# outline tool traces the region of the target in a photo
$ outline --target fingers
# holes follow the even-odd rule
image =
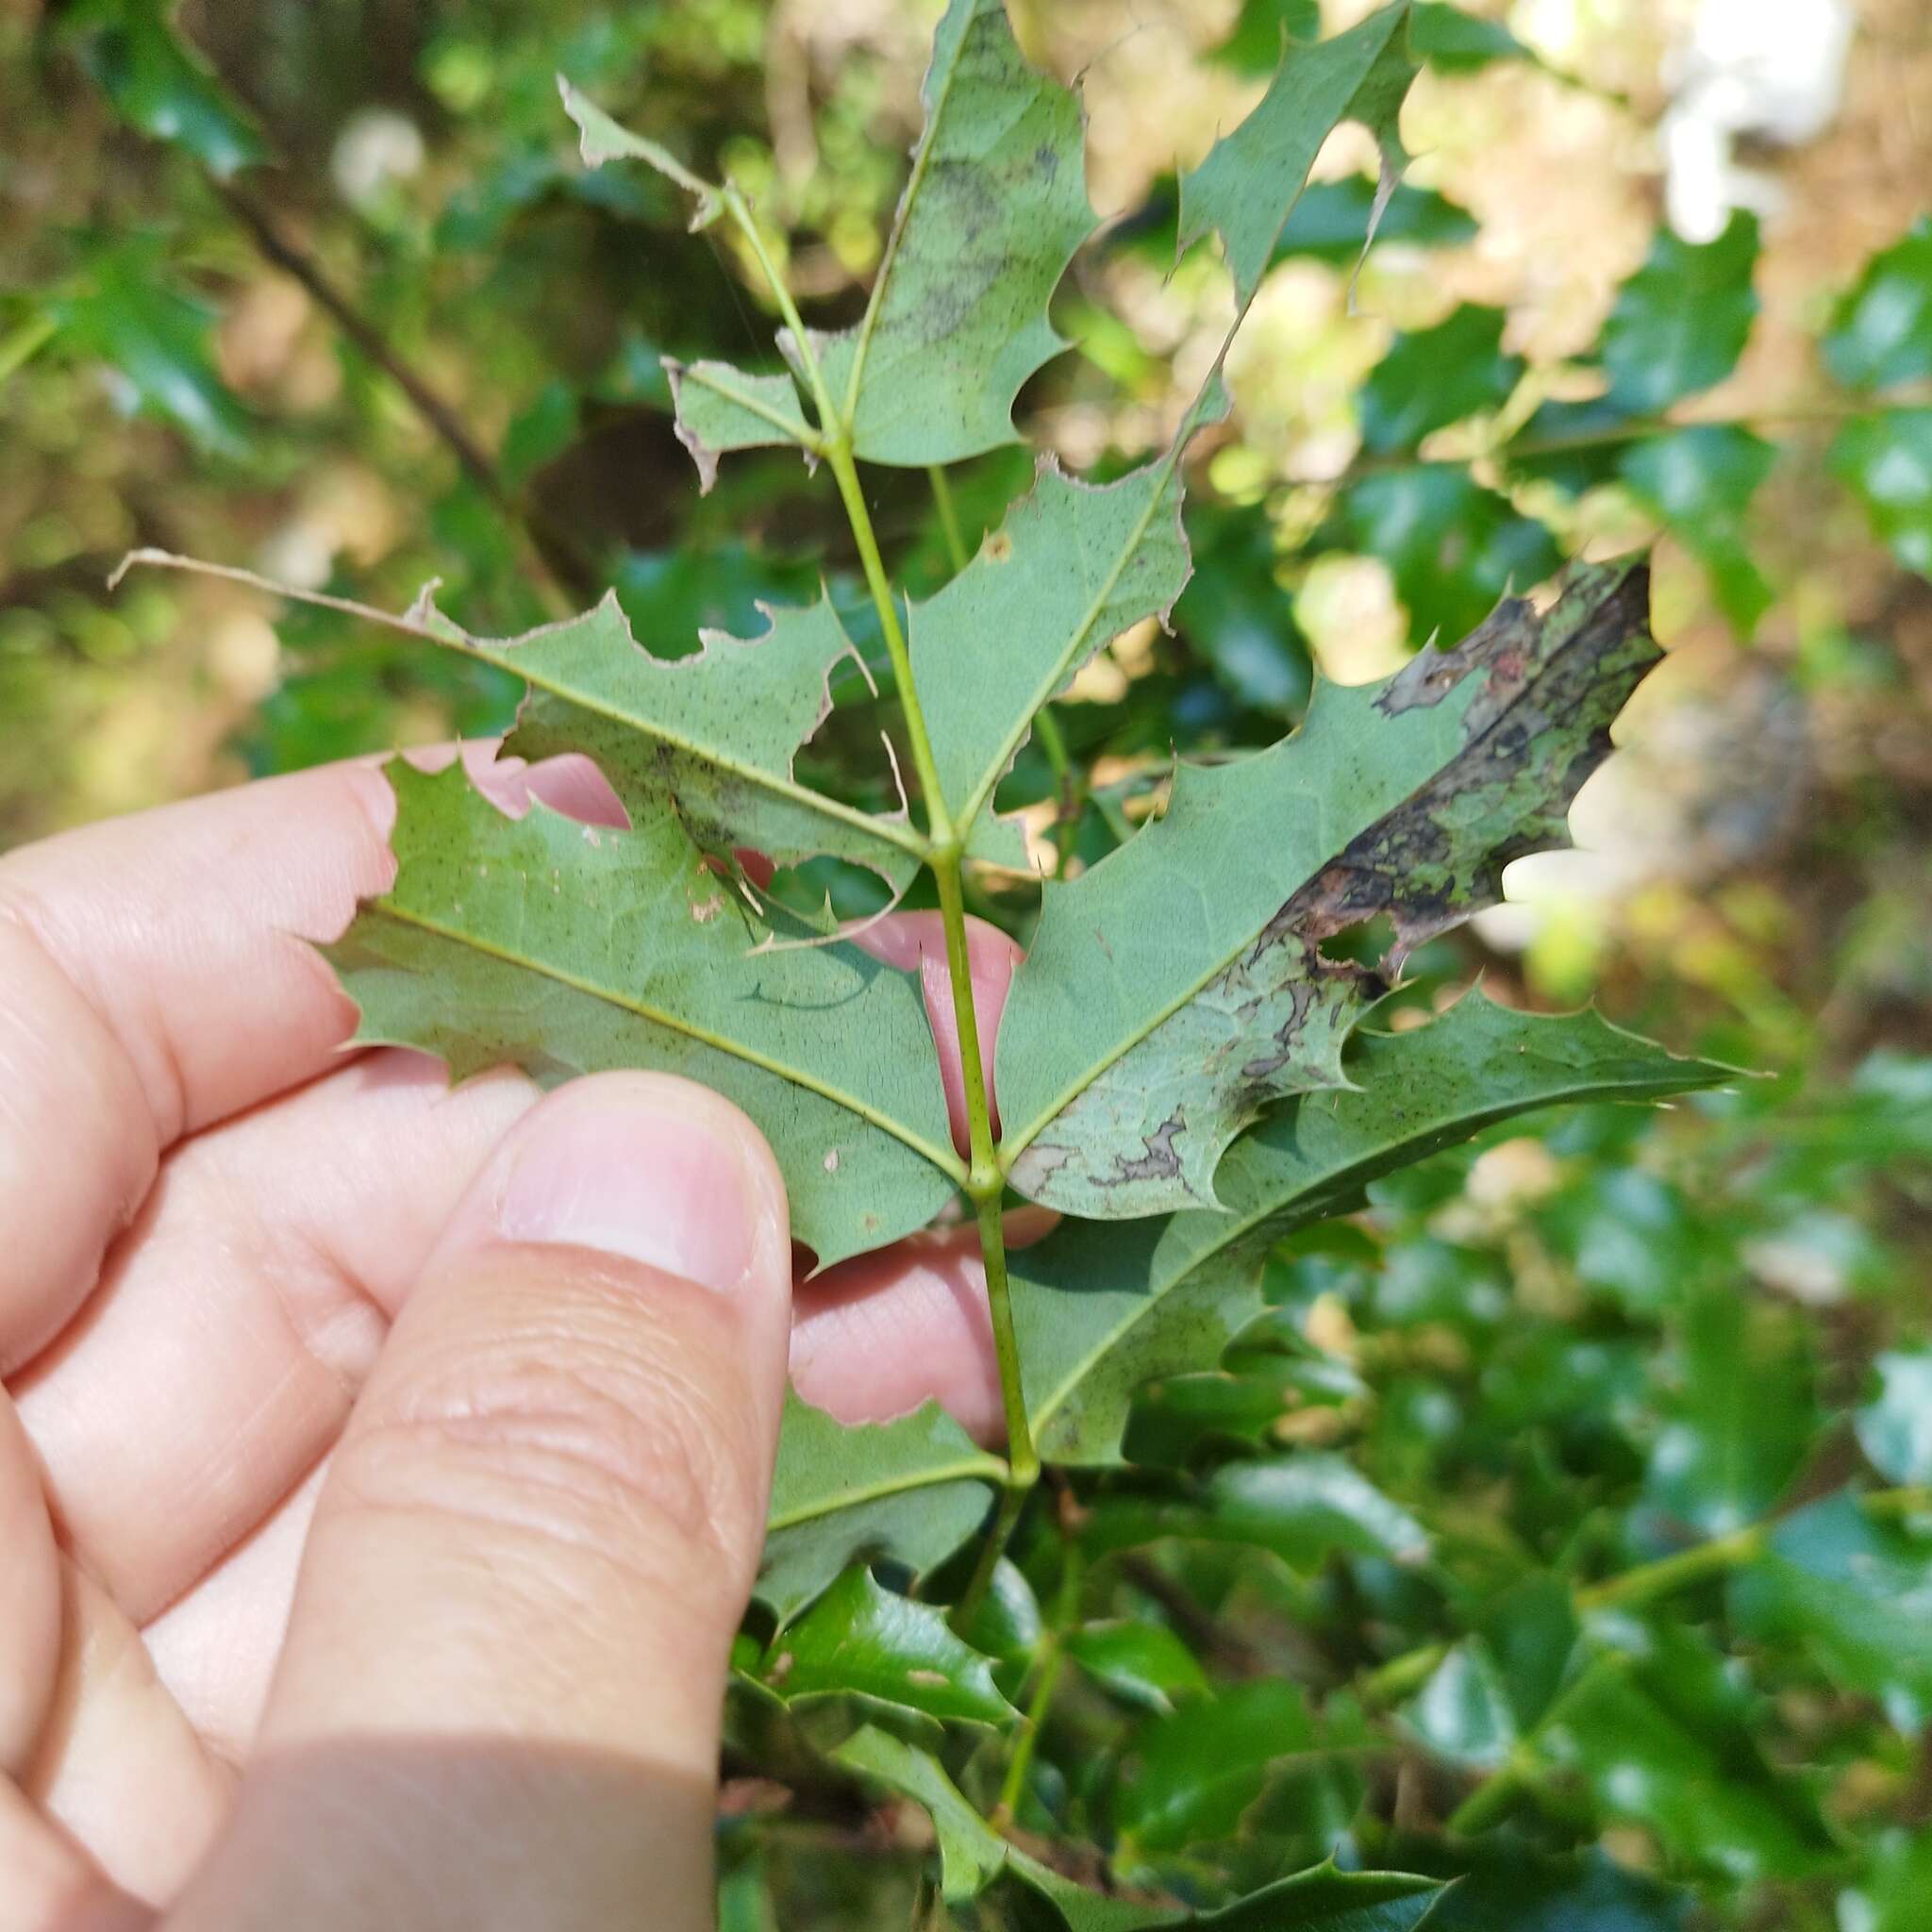
[[[416,1055],[379,1052],[350,1063],[275,1103],[196,1136],[173,1150],[134,1233],[111,1252],[89,1313],[13,1381],[22,1417],[36,1444],[67,1543],[138,1623],[152,1619],[263,1519],[337,1438],[395,1311],[474,1175],[536,1095],[526,1081],[506,1072],[449,1091],[441,1066]]]
[[[9,1199],[32,1204],[32,1212],[8,1213],[9,1264],[0,1274],[0,1374],[30,1357],[69,1316],[92,1285],[105,1248],[145,1195],[160,1154],[175,1140],[321,1073],[354,1029],[354,1010],[307,941],[336,939],[349,924],[358,899],[387,887],[394,796],[380,769],[360,763],[323,768],[63,834],[0,858],[0,1173]],[[529,771],[514,761],[492,770],[488,790],[508,810],[533,791],[594,818],[608,789],[577,758]]]
[[[296,1898],[314,1924],[411,1926],[608,1925],[649,1896],[654,1924],[695,1929],[708,1923],[710,1810],[724,1661],[756,1567],[781,1398],[789,1316],[789,1234],[780,1180],[764,1143],[730,1106],[685,1082],[629,1074],[580,1081],[543,1101],[517,1125],[469,1192],[401,1314],[333,1459],[309,1536],[286,1650],[236,1824],[190,1897],[197,1928],[274,1923]]]
[[[115,1883],[136,1897],[158,1904],[173,1896],[220,1828],[229,1804],[230,1777],[205,1751],[179,1709],[159,1684],[138,1634],[103,1591],[70,1562],[62,1562],[63,1638],[52,1709],[34,1757],[22,1775],[21,1788]]]
[[[142,1932],[152,1924],[150,1913],[112,1887],[70,1839],[5,1777],[0,1777],[0,1923],[10,1932]]]
[[[961,1055],[941,914],[934,910],[894,914],[853,934],[854,943],[886,964],[917,973],[938,1055],[953,1140],[958,1152],[968,1152],[968,1132]],[[968,961],[983,1079],[992,1095],[994,1051],[999,1021],[1013,974],[1024,955],[1018,944],[983,920],[966,920]],[[998,1131],[997,1097],[994,1093],[992,1126]]]
[[[9,1400],[0,1391],[0,1777],[20,1773],[41,1733],[57,1672],[61,1632],[58,1561],[32,1450]]]
[[[977,1441],[997,1445],[1005,1427],[977,1232],[971,1224],[922,1234],[828,1269],[798,1290],[791,1352],[791,1379],[801,1397],[848,1424],[896,1418],[932,1398],[950,1412]],[[1048,1231],[1058,1217],[1024,1207],[1005,1216],[1008,1248],[1025,1247]]]

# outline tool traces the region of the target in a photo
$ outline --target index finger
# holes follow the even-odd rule
[[[0,1370],[18,1363],[47,1339],[88,1291],[106,1244],[148,1192],[162,1150],[182,1135],[226,1117],[319,1072],[354,1030],[355,1011],[305,940],[333,939],[346,927],[358,897],[383,890],[391,871],[386,841],[393,802],[379,770],[352,765],[319,769],[59,835],[0,858],[0,1208],[8,1248],[0,1274]]]

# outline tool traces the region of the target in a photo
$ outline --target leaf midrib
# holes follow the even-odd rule
[[[872,341],[901,248],[914,213],[953,86],[962,63],[966,40],[978,20],[977,8],[961,32],[953,58],[929,108],[925,128],[914,158],[901,208],[891,233],[871,298],[860,323],[851,373],[841,410],[843,432],[849,437],[856,424],[861,384]]]
[[[399,906],[391,897],[373,902],[382,915],[552,981],[691,1039],[768,1073],[791,1085],[814,1094],[869,1123],[920,1155],[961,1186],[966,1180],[966,1164],[950,1149],[941,1151],[937,1145],[856,1096],[701,1026],[567,972]]]
[[[727,755],[694,739],[640,718],[569,685],[556,676],[518,662],[524,642],[492,648],[471,639],[466,647],[478,657],[509,671],[529,685],[595,716],[680,750],[774,795],[840,822],[924,859],[926,842],[912,827],[869,814],[762,767]],[[647,657],[632,635],[631,648]],[[759,641],[752,640],[744,647],[756,650]]]
[[[974,824],[989,800],[1008,764],[1029,735],[1037,713],[1053,698],[1090,636],[1143,540],[1161,503],[1189,434],[1192,412],[1159,462],[1148,501],[1098,591],[1050,672],[1037,681],[1026,700],[1018,724],[1006,736],[960,809],[958,819],[963,827]]]
[[[1448,1125],[1466,1126],[1473,1134],[1521,1112],[1574,1103],[1606,1094],[1627,1094],[1639,1091],[1630,1083],[1599,1078],[1587,1079],[1538,1095],[1532,1102],[1502,1106],[1432,1127],[1428,1132],[1392,1138],[1318,1180],[1242,1216],[1230,1214],[1224,1237],[1180,1258],[1179,1265],[1135,1307],[1029,1414],[1037,1439],[1044,1436],[1052,1420],[1108,1353],[1176,1287],[1261,1224],[1291,1211],[1296,1204],[1310,1199],[1350,1167],[1358,1167],[1406,1145],[1426,1141]],[[1683,1090],[1659,1079],[1652,1087],[1664,1092]],[[1180,1212],[1204,1212],[1212,1210],[1184,1209]]]
[[[845,1489],[785,1516],[773,1515],[766,1522],[767,1535],[891,1496],[960,1480],[981,1480],[997,1484],[1005,1482],[1008,1469],[1006,1461],[984,1451],[962,1457],[954,1464],[912,1472],[859,1488]]]
[[[1253,942],[1261,926],[1237,942],[1180,993],[1159,1008],[1140,1028],[1070,1083],[1023,1128],[1003,1137],[999,1150],[1003,1172],[1009,1174],[1019,1156],[1095,1082],[1196,997],[1229,967],[1241,951]],[[1449,760],[1437,764],[1410,791],[1342,841],[1341,852],[1405,810],[1450,767],[1472,756],[1512,714],[1532,687],[1527,685],[1477,738],[1463,742]],[[1333,853],[1287,890],[1267,919],[1273,918],[1336,858]],[[1580,626],[1539,670],[1538,683],[1588,627]],[[1283,744],[1299,745],[1306,724]]]

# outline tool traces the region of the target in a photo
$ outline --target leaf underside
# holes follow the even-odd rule
[[[1630,564],[1578,569],[1548,614],[1507,602],[1454,651],[1427,650],[1379,686],[1319,686],[1301,731],[1264,753],[1217,768],[1179,767],[1166,815],[1077,881],[1046,887],[1041,922],[1001,1023],[997,1078],[1016,1188],[1041,1204],[1091,1218],[1124,1218],[1217,1200],[1215,1172],[1229,1142],[1271,1103],[1294,1093],[1345,1086],[1341,1048],[1382,983],[1369,971],[1323,957],[1323,941],[1378,915],[1392,924],[1397,955],[1501,898],[1501,869],[1521,855],[1565,842],[1568,803],[1610,749],[1608,727],[1637,682],[1660,657],[1647,631],[1647,571]]]
[[[1047,319],[1047,301],[1094,221],[1085,190],[1083,117],[1075,96],[1029,66],[1015,43],[1002,0],[952,0],[937,33],[923,93],[927,118],[867,312],[852,329],[808,337],[833,402],[849,421],[854,454],[864,460],[911,466],[958,461],[1016,440],[1011,407],[1025,379],[1066,345]],[[787,333],[779,340],[796,367],[800,349]]]
[[[417,1047],[443,1058],[458,1079],[508,1062],[548,1086],[585,1073],[641,1067],[679,1073],[723,1092],[759,1123],[788,1181],[794,1234],[826,1264],[924,1226],[955,1190],[958,1165],[932,1067],[931,1034],[913,981],[775,908],[761,921],[662,808],[641,814],[629,831],[585,826],[537,804],[521,821],[508,818],[474,788],[459,764],[430,776],[396,759],[387,769],[397,798],[395,883],[325,953],[360,1012],[359,1041]],[[799,950],[756,951],[770,937],[823,941]]]

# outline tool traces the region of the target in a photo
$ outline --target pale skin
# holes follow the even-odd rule
[[[757,1128],[724,1099],[667,1075],[604,1074],[544,1095],[507,1070],[450,1091],[438,1065],[407,1052],[346,1048],[355,1016],[306,940],[329,940],[390,876],[388,784],[367,764],[330,767],[61,836],[0,858],[0,1919],[8,1932],[337,1932],[709,1925],[711,1818],[724,1658],[754,1578],[787,1361],[802,1393],[849,1421],[892,1415],[933,1394],[989,1441],[1002,1415],[973,1231],[923,1237],[796,1286],[782,1182]],[[905,915],[866,941],[922,977],[959,1138],[961,1074],[936,915]],[[609,814],[595,774],[566,762],[533,774],[497,766],[486,782],[511,807],[529,790],[582,818]],[[973,937],[974,1001],[988,1051],[1016,954],[988,927]]]

